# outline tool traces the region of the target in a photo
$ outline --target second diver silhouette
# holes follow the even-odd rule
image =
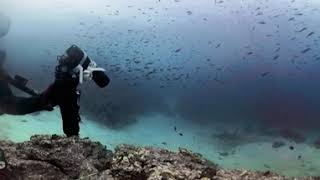
[[[87,54],[76,45],[69,47],[62,56],[58,56],[58,64],[55,68],[55,80],[45,91],[39,94],[35,91],[27,87],[27,80],[20,76],[16,76],[13,78],[7,73],[1,65],[0,68],[0,112],[3,114],[22,115],[32,113],[37,111],[46,110],[51,111],[55,106],[59,105],[63,124],[63,131],[68,136],[78,136],[80,131],[79,124],[81,120],[79,113],[80,105],[79,106],[80,93],[81,95],[79,86],[85,81],[92,80],[100,87],[103,88],[109,84],[110,80],[105,73],[105,69],[98,67],[96,63],[87,56]],[[10,84],[31,95],[33,97],[20,97],[14,96],[9,86]],[[0,51],[0,59],[2,63],[6,56],[5,51]]]

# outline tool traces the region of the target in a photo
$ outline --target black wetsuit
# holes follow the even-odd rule
[[[0,113],[4,114],[4,113],[8,114],[21,115],[27,114],[43,110],[53,110],[53,106],[59,106],[63,123],[63,131],[68,136],[78,136],[80,131],[79,124],[81,120],[79,113],[80,105],[79,107],[80,91],[77,87],[79,83],[79,73],[75,73],[72,71],[67,71],[64,69],[65,65],[69,63],[73,67],[69,69],[75,68],[72,63],[74,63],[74,59],[82,59],[82,57],[77,57],[77,52],[75,55],[70,52],[70,58],[64,63],[60,63],[56,66],[55,73],[55,81],[42,93],[38,95],[38,94],[17,82],[15,78],[11,78],[2,68],[0,55]],[[100,87],[104,87],[109,84],[110,80],[105,74],[93,73],[93,79]],[[9,86],[10,84],[34,96],[26,98],[14,96]],[[87,59],[82,66],[87,68],[91,61],[87,56]],[[95,81],[95,75],[99,80],[99,76],[101,81]],[[5,53],[3,53],[2,58],[3,60],[5,57]],[[78,47],[72,46],[73,49]],[[81,62],[75,61],[79,64]]]
[[[79,131],[80,129],[79,124],[81,120],[79,113],[80,105],[79,107],[80,94],[80,90],[77,89],[79,82],[77,77],[72,77],[68,75],[64,74],[61,75],[59,72],[56,72],[56,79],[54,83],[49,88],[49,94],[50,92],[49,98],[51,101],[52,106],[54,106],[59,105],[63,123],[63,129],[64,133],[68,136],[79,135]]]
[[[78,78],[74,78],[70,76],[64,75],[61,78],[61,74],[56,73],[56,79],[54,83],[50,85],[46,91],[37,96],[29,97],[18,97],[14,96],[10,88],[10,84],[16,85],[8,82],[12,82],[12,78],[3,70],[0,69],[0,113],[2,114],[23,115],[43,110],[48,110],[48,106],[49,107],[59,106],[63,122],[63,129],[64,133],[68,136],[79,135],[79,122],[81,121],[79,113],[80,106],[79,105],[80,92],[77,88],[78,84]]]

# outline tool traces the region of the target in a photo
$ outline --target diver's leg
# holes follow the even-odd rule
[[[73,89],[72,91],[66,92],[59,98],[61,98],[59,103],[63,124],[63,130],[65,134],[69,137],[74,135],[78,136],[80,130],[79,123],[81,120],[79,113],[80,106],[79,106],[78,102],[80,95],[77,90]]]
[[[46,105],[42,103],[42,98],[41,96],[35,97],[27,97],[29,98],[22,97],[8,96],[0,99],[0,108],[2,113],[10,114],[15,115],[23,115],[31,113],[38,111],[45,110],[49,110]]]

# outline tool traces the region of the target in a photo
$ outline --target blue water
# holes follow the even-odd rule
[[[271,170],[291,176],[320,175],[320,151],[314,142],[320,138],[319,130],[320,102],[319,69],[320,65],[319,30],[320,3],[316,0],[194,0],[122,0],[112,1],[102,0],[80,1],[64,0],[0,0],[0,12],[10,17],[11,25],[9,33],[0,41],[1,47],[7,49],[8,57],[5,65],[11,74],[20,74],[30,79],[30,86],[40,90],[45,89],[53,80],[56,57],[72,44],[76,44],[85,50],[90,57],[107,70],[112,82],[106,89],[99,89],[93,82],[82,85],[81,110],[84,122],[81,126],[81,134],[100,141],[112,148],[121,143],[158,146],[176,150],[179,146],[186,147],[203,154],[207,158],[227,168],[247,168],[261,170]],[[44,112],[39,115],[15,116],[0,116],[0,131],[1,137],[18,141],[27,140],[33,133],[62,133],[60,116],[58,110],[53,112]],[[272,148],[272,143],[277,140],[283,140],[287,145],[278,149]],[[290,150],[288,146],[294,146],[294,150]],[[17,95],[24,95],[17,91]]]

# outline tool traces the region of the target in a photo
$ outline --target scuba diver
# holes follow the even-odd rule
[[[73,45],[67,49],[64,55],[58,57],[58,64],[55,71],[55,82],[43,93],[39,97],[44,96],[47,101],[46,101],[50,106],[54,106],[59,105],[61,114],[62,116],[64,133],[68,136],[79,135],[79,122],[81,121],[79,113],[79,104],[80,96],[81,92],[79,87],[84,81],[88,81],[93,80],[100,88],[104,88],[110,83],[110,79],[105,73],[105,69],[99,68],[95,62],[89,58],[85,52],[75,45]]]
[[[67,49],[64,55],[58,57],[58,64],[55,69],[55,81],[43,92],[39,94],[34,90],[26,86],[28,80],[22,77],[17,75],[13,78],[7,73],[0,64],[0,111],[2,114],[23,115],[43,110],[52,111],[54,106],[59,106],[63,122],[63,131],[68,137],[70,136],[79,135],[79,124],[81,120],[79,113],[80,105],[79,107],[80,90],[79,86],[85,81],[92,80],[101,88],[105,87],[109,84],[110,80],[105,73],[105,69],[97,67],[97,64],[88,57],[85,52],[75,45],[73,45],[68,49]],[[10,84],[32,96],[33,97],[18,97],[14,96],[9,86]],[[0,61],[3,62],[5,58],[5,53],[0,51]]]
[[[80,131],[79,124],[81,120],[79,113],[80,105],[79,107],[80,90],[79,86],[85,81],[93,80],[100,88],[106,87],[109,84],[110,80],[105,73],[105,69],[97,67],[97,64],[89,58],[85,52],[75,45],[70,46],[62,56],[57,56],[58,64],[55,68],[55,80],[46,90],[39,94],[34,90],[26,86],[28,81],[28,80],[20,76],[11,77],[3,68],[3,64],[6,58],[6,51],[0,49],[0,113],[2,114],[23,115],[43,110],[52,111],[55,106],[59,105],[63,123],[63,130],[67,137],[74,136],[78,136]],[[14,96],[10,88],[10,84],[17,88],[32,96],[30,97],[20,97]],[[8,33],[10,23],[5,23],[2,25],[0,21],[0,39]]]

